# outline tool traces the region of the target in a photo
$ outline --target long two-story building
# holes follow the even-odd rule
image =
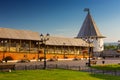
[[[12,60],[18,60],[26,58],[31,60],[33,59],[37,59],[41,57],[43,57],[44,47],[41,46],[40,39],[41,41],[40,36],[41,35],[37,32],[30,31],[24,30],[19,30],[7,28],[0,28],[0,60],[1,60],[7,57],[8,58],[10,58]],[[79,56],[81,58],[85,58],[83,57],[87,56],[87,51],[88,43],[87,43],[81,39],[73,38],[57,37],[50,36],[48,41],[46,43],[46,50],[47,58],[51,58],[55,56],[58,56],[58,58],[63,58],[65,57],[70,58],[74,58],[75,56]]]

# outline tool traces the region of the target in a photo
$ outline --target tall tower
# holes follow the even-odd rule
[[[104,45],[103,38],[105,38],[100,32],[92,17],[90,14],[90,10],[87,8],[85,8],[84,11],[87,11],[87,15],[85,19],[79,32],[77,36],[77,38],[84,38],[85,39],[89,37],[92,37],[93,41],[94,49],[93,47],[93,52],[97,53],[103,51],[104,49]]]

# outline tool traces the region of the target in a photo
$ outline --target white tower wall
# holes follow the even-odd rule
[[[97,38],[95,39],[94,39],[93,43],[94,45],[93,52],[100,52],[104,50],[104,45],[103,38]]]

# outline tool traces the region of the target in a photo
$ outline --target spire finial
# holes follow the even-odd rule
[[[84,10],[86,13],[86,10],[89,14],[90,12],[89,8],[85,8]]]

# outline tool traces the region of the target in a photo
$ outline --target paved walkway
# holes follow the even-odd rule
[[[69,60],[63,60],[59,61],[47,61],[48,66],[50,64],[58,64],[59,65],[60,64],[72,66],[82,66],[83,67],[87,65],[85,64],[89,61],[87,60],[75,60],[77,61]],[[96,65],[102,64],[102,61],[105,61],[105,64],[116,64],[120,63],[120,58],[115,58],[117,59],[113,58],[105,58],[107,59],[95,60],[97,61]],[[44,62],[42,61],[32,61],[34,62],[24,63],[14,63],[17,65],[31,65],[40,64],[44,64]]]
[[[61,65],[74,66],[80,66],[80,70],[81,68],[83,72],[84,71],[90,72],[95,74],[96,73],[109,74],[116,75],[120,75],[120,71],[114,71],[116,70],[112,71],[107,71],[92,69],[87,67],[86,64],[88,61],[89,60],[75,60],[77,61],[69,60],[62,60],[60,61],[47,61],[47,65]],[[105,61],[105,64],[116,64],[120,63],[120,59],[118,58],[107,58],[105,59],[97,60],[97,64],[96,65],[102,64],[102,61]],[[16,65],[16,67],[23,66],[39,65],[43,65],[45,63],[42,61],[33,61],[35,62],[23,63],[15,63]]]

